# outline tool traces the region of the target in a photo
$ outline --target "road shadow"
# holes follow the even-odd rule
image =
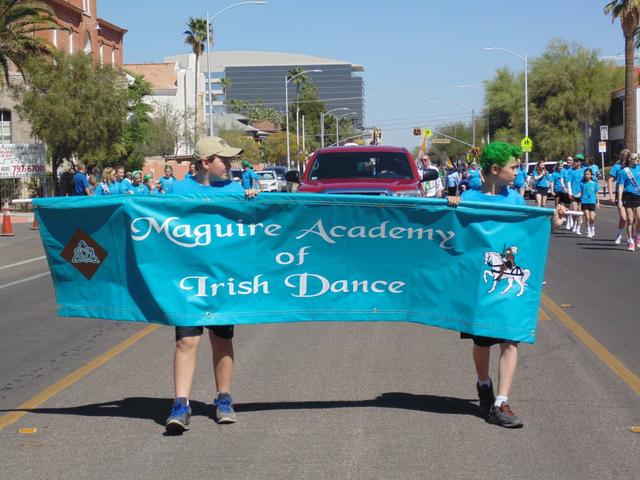
[[[233,406],[238,413],[290,410],[311,410],[353,408],[375,408],[398,409],[453,415],[467,415],[484,418],[477,407],[477,400],[433,395],[419,395],[402,392],[388,392],[380,395],[373,399],[355,400],[305,401],[237,403]],[[37,414],[66,415],[74,415],[92,417],[131,418],[155,421],[156,424],[163,426],[171,408],[172,398],[132,397],[120,400],[67,407],[23,409],[0,409],[0,413],[17,412],[25,412]],[[211,405],[195,400],[191,400],[192,416],[203,416],[213,419],[213,409]]]

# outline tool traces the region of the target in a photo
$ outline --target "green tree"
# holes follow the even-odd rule
[[[53,11],[48,5],[40,1],[8,0],[0,0],[0,65],[3,75],[2,81],[9,86],[9,63],[13,63],[22,74],[29,59],[33,55],[50,55],[53,47],[49,42],[34,35],[36,32],[60,28],[52,19]]]
[[[514,74],[506,68],[501,68],[496,71],[496,78],[485,83],[485,108],[484,115],[489,117],[494,140],[518,143],[524,136],[524,74]]]
[[[263,160],[271,164],[276,165],[287,166],[287,157],[286,136],[286,132],[277,132],[263,140],[260,146]],[[290,148],[292,152],[295,151],[295,139],[292,135],[290,138]]]
[[[185,44],[190,45],[196,58],[195,71],[195,76],[196,80],[195,85],[195,114],[196,122],[198,122],[198,108],[199,64],[200,58],[205,51],[205,43],[207,40],[207,19],[190,17],[187,23],[187,29],[183,34],[185,37]],[[209,29],[210,38],[214,38],[210,24]],[[210,81],[207,78],[207,83]]]
[[[251,136],[247,136],[245,132],[241,130],[222,130],[218,132],[218,136],[226,141],[228,144],[238,148],[242,148],[243,152],[241,156],[242,159],[246,159],[254,163],[263,161],[262,153],[257,143]]]
[[[37,58],[32,58],[25,67],[29,74],[29,88],[21,87],[16,94],[19,99],[18,112],[31,124],[33,133],[47,144],[53,172],[57,171],[63,160],[76,158],[91,164],[101,164],[122,156],[121,141],[125,127],[128,105],[127,85],[120,74],[109,66],[95,65],[90,57],[81,52],[71,56],[60,53],[53,53],[53,62],[45,62]],[[58,184],[55,192],[59,192]]]
[[[176,156],[178,151],[182,147],[192,147],[194,138],[192,130],[188,127],[193,121],[194,112],[190,108],[185,112],[179,111],[170,104],[162,104],[155,107],[153,114],[149,122],[150,128],[149,136],[143,148],[144,156],[162,156],[166,158]]]
[[[637,151],[636,120],[636,82],[634,41],[640,22],[640,0],[613,0],[606,4],[604,8],[604,14],[611,16],[613,22],[619,18],[623,33],[625,48],[625,143],[627,148],[634,152]]]
[[[142,76],[134,76],[134,80],[129,83],[127,91],[128,107],[128,112],[124,130],[121,141],[122,151],[120,162],[124,164],[127,170],[133,170],[141,168],[144,163],[144,147],[151,137],[152,133],[152,127],[150,115],[153,110],[152,106],[144,102],[144,97],[151,95],[151,84],[145,80]]]

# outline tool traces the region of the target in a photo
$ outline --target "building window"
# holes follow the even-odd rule
[[[92,49],[91,40],[90,36],[88,32],[85,32],[84,39],[84,47],[83,52],[88,55],[92,54]]]
[[[611,127],[622,126],[624,123],[624,103],[622,99],[618,97],[612,98],[612,100],[609,112],[609,124]]]
[[[91,14],[90,9],[90,0],[83,0],[83,10],[85,14],[89,15]]]
[[[115,59],[115,48],[112,48],[111,57],[111,65],[115,65],[116,64]]]
[[[69,54],[73,54],[74,49],[73,48],[73,32],[71,31],[69,32],[68,43],[68,52]]]
[[[0,110],[0,144],[8,144],[12,143],[12,132],[11,115],[11,111],[4,109]]]
[[[103,65],[104,63],[104,46],[101,42],[99,49],[99,55],[100,65]]]
[[[57,48],[58,46],[58,34],[57,36],[58,31],[55,29],[53,30],[52,31],[52,42],[53,46]]]

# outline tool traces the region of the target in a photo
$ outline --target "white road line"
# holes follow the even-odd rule
[[[0,285],[0,290],[23,283],[50,275],[50,272],[47,272],[43,273],[26,278],[6,284],[2,285]]]
[[[38,261],[46,259],[46,256],[39,256],[41,257],[37,257],[27,260],[4,266],[0,266],[0,271],[3,270],[19,266]]]

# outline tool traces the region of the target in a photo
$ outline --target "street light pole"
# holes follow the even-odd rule
[[[288,97],[288,86],[289,82],[302,75],[308,73],[320,73],[323,71],[319,69],[312,70],[305,70],[291,77],[285,74],[285,109],[286,131],[287,157],[287,166],[288,170],[291,170],[290,140],[289,124]]]
[[[424,97],[423,100],[436,100],[443,101],[454,104],[461,107],[471,111],[472,117],[472,129],[473,145],[476,146],[476,133],[475,116],[475,112],[474,108],[465,105],[445,98],[437,97]]]
[[[321,148],[324,148],[325,136],[324,129],[325,131],[325,127],[324,120],[325,122],[325,117],[333,112],[338,111],[347,111],[350,109],[346,107],[338,107],[340,108],[336,108],[332,109],[325,113],[326,112],[321,112],[320,116],[321,138]]]
[[[487,51],[495,50],[499,51],[503,51],[511,54],[519,58],[524,61],[525,77],[525,137],[529,137],[529,125],[528,102],[528,58],[526,53],[522,55],[509,49],[497,47],[484,47],[483,49]],[[529,152],[525,152],[525,160],[528,164],[529,158]]]
[[[487,140],[487,144],[491,143],[490,142],[490,122],[489,117],[487,114],[485,120],[486,120]],[[457,88],[469,88],[474,89],[484,94],[485,90],[479,87],[471,85],[457,85]]]
[[[207,23],[206,27],[207,33],[206,45],[207,61],[207,82],[209,118],[209,135],[212,135],[213,129],[212,95],[211,88],[211,77],[210,54],[210,46],[211,42],[210,33],[210,26],[216,18],[232,8],[248,4],[265,5],[269,2],[262,0],[256,0],[252,1],[245,1],[233,4],[217,12],[213,17],[209,18],[209,12],[207,12]]]

